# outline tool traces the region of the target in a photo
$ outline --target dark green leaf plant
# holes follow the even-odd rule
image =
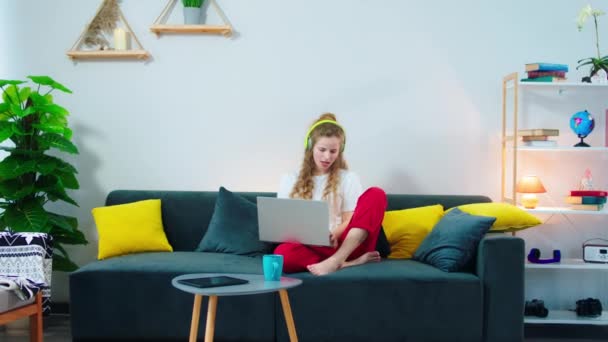
[[[72,131],[68,126],[68,110],[54,102],[52,94],[55,90],[72,94],[71,90],[47,76],[27,76],[34,86],[28,86],[28,81],[14,80],[0,80],[0,88],[2,92],[2,101],[0,107],[0,154],[5,156],[0,163],[0,231],[7,229],[16,232],[37,232],[51,234],[54,240],[53,269],[61,271],[73,271],[79,267],[70,259],[64,245],[69,244],[88,244],[85,236],[78,228],[78,219],[50,211],[44,207],[49,202],[62,201],[78,207],[77,202],[68,195],[67,189],[79,189],[76,167],[56,156],[59,152],[78,155],[78,149],[71,141]]]

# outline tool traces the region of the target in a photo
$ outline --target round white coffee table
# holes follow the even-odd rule
[[[172,285],[180,290],[191,293],[195,295],[189,341],[195,342],[197,338],[202,296],[209,296],[205,335],[204,342],[209,342],[213,341],[217,303],[217,296],[252,295],[271,292],[279,292],[279,294],[291,342],[298,342],[295,326],[287,292],[287,289],[300,285],[302,280],[293,278],[281,277],[281,281],[265,281],[263,275],[253,274],[225,273],[198,273],[196,274],[188,274],[179,276],[172,279]],[[183,284],[178,282],[179,280],[197,278],[212,277],[215,276],[225,276],[248,280],[247,284],[205,288],[200,288]]]

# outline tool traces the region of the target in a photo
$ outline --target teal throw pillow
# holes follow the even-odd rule
[[[430,233],[422,242],[414,254],[413,259],[436,267],[447,272],[454,272],[463,269],[474,256],[479,242],[495,221],[496,217],[481,216],[477,216],[466,213],[457,208],[454,208],[443,216],[443,217],[435,226]]]
[[[217,197],[214,211],[207,230],[196,251],[203,252],[212,252],[234,254],[249,256],[257,256],[265,254],[272,253],[274,245],[270,243],[260,241],[258,229],[257,206],[256,204],[239,195],[233,193],[221,186]]]

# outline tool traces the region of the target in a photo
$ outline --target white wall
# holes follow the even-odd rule
[[[103,60],[71,62],[65,55],[92,17],[100,1],[48,0],[17,1],[0,0],[1,78],[23,79],[26,75],[48,74],[75,91],[71,96],[57,95],[57,100],[71,111],[70,120],[81,155],[70,160],[78,169],[82,189],[72,193],[81,208],[61,208],[76,216],[92,244],[69,249],[80,264],[96,258],[96,236],[90,208],[103,205],[106,194],[113,189],[215,190],[221,185],[236,191],[275,191],[280,174],[299,167],[303,138],[309,124],[323,111],[334,111],[349,134],[345,157],[367,185],[378,185],[393,193],[485,194],[499,200],[501,79],[508,72],[522,72],[524,63],[546,60],[570,64],[569,78],[580,79],[582,73],[573,69],[577,60],[595,53],[591,25],[580,34],[575,28],[575,17],[585,1],[559,0],[465,1],[341,0],[327,1],[217,0],[237,31],[233,39],[204,35],[164,35],[158,38],[148,30],[167,2],[163,0],[122,0],[121,8],[142,43],[152,56],[148,62]],[[55,300],[67,299],[67,275],[59,273],[54,281]],[[608,18],[601,20],[603,34],[608,26]],[[217,23],[217,16],[210,14],[208,20]]]

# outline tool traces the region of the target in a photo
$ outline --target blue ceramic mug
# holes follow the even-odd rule
[[[283,256],[276,254],[263,255],[263,267],[264,279],[267,281],[280,281],[281,276],[283,267]]]

